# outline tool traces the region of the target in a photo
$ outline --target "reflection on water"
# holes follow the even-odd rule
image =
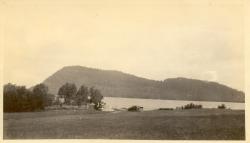
[[[191,101],[173,100],[168,100],[150,99],[131,98],[130,98],[110,97],[105,97],[104,100],[107,106],[107,108],[127,108],[131,106],[136,105],[144,107],[144,110],[152,110],[160,108],[174,108],[183,106],[190,103],[199,104],[200,104],[204,107],[202,108],[217,108],[218,105],[225,104],[227,108],[234,109],[238,109],[243,110],[245,109],[245,105],[244,103],[226,102],[221,102],[195,101]]]

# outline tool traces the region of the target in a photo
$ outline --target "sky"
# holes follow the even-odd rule
[[[117,0],[87,0],[83,1],[77,0],[56,0],[52,1],[46,0],[41,1],[33,0],[10,0],[1,2],[4,13],[3,18],[3,42],[4,50],[3,65],[4,73],[3,75],[4,83],[14,83],[20,85],[32,86],[41,82],[64,66],[77,65],[110,70],[118,70],[138,76],[156,80],[163,80],[167,78],[182,77],[213,81],[244,91],[244,42],[243,37],[244,29],[243,5],[241,0],[174,0],[129,0],[125,1]]]

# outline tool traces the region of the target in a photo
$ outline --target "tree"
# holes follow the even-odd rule
[[[9,83],[9,84],[4,85],[4,90],[3,94],[4,98],[4,112],[23,112],[39,110],[44,109],[44,107],[49,105],[48,99],[50,96],[48,93],[48,87],[43,84],[39,84],[35,86],[34,86],[32,91],[28,90],[25,86],[17,86],[13,84]]]
[[[201,109],[202,107],[202,105],[198,105],[191,103],[186,105],[182,108],[185,109]]]
[[[17,101],[13,101],[17,104],[15,105],[16,107],[15,111],[18,112],[30,110],[24,105],[27,105],[27,97],[30,92],[31,91],[27,90],[25,86],[15,86],[16,90],[15,88],[17,94],[16,95],[15,100]]]
[[[76,102],[78,106],[81,106],[82,102],[88,103],[89,102],[88,99],[89,94],[88,87],[87,87],[83,85],[82,85],[78,90],[76,94]]]
[[[16,111],[17,95],[16,86],[13,84],[9,83],[5,85],[4,84],[3,93],[4,106],[3,109],[4,107],[4,112],[14,112]]]
[[[77,89],[76,85],[73,83],[66,83],[60,87],[58,92],[58,96],[59,94],[60,96],[65,98],[65,102],[66,104],[70,104],[70,100],[73,99],[74,96],[76,95]]]
[[[52,105],[54,100],[55,100],[55,95],[53,94],[48,93],[46,97],[45,106],[51,106]]]
[[[22,112],[25,111],[33,111],[37,108],[33,106],[33,100],[32,99],[34,95],[30,90],[26,90],[25,94],[22,95]]]
[[[13,84],[9,83],[5,85],[4,86],[4,90],[3,94],[4,102],[4,112],[18,112],[27,111],[31,111],[32,109],[31,103],[29,99],[32,94],[31,93],[29,90],[27,90],[25,86],[17,86]]]
[[[102,107],[104,103],[102,102],[103,96],[99,90],[98,89],[94,89],[92,86],[90,89],[90,96],[91,100],[90,101],[95,104],[95,109],[97,109],[97,110],[101,108],[102,108]]]
[[[226,109],[226,105],[224,104],[219,105],[217,108],[220,109]]]
[[[44,109],[44,106],[45,108],[48,92],[48,87],[46,85],[42,84],[37,84],[39,85],[36,85],[33,89],[34,98],[33,99],[34,106],[35,106],[39,109]]]

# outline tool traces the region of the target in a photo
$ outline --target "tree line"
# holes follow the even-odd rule
[[[47,106],[53,105],[52,104],[54,96],[54,95],[48,93],[48,87],[43,84],[39,84],[33,87],[32,90],[27,89],[25,86],[18,86],[14,84],[9,83],[5,85],[4,84],[3,93],[3,97],[4,103],[3,101],[4,107],[3,106],[4,112],[24,112],[33,111],[42,110]]]
[[[103,96],[100,91],[101,90],[96,89],[93,87],[88,88],[87,86],[83,85],[80,86],[78,90],[77,89],[76,85],[73,83],[66,83],[60,87],[58,91],[59,98],[60,97],[65,99],[65,104],[72,104],[72,102],[77,105],[80,106],[83,104],[88,104],[92,103],[94,104],[94,108],[98,110],[99,109],[103,107],[104,103],[102,102]]]
[[[32,88],[28,89],[24,86],[20,86],[13,84],[9,83],[4,85],[3,92],[3,106],[4,112],[26,112],[43,110],[48,106],[55,104],[55,95],[48,93],[48,88],[46,85],[42,84],[38,84]],[[60,87],[58,91],[58,94],[60,98],[64,98],[65,100],[65,104],[71,104],[72,106],[72,102],[79,106],[83,104],[88,104],[93,103],[96,110],[100,109],[103,107],[104,103],[102,102],[103,96],[99,90],[94,88],[94,87],[89,88],[83,85],[82,84],[78,90],[75,84],[71,83],[66,83]]]

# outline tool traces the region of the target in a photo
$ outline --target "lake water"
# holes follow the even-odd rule
[[[131,98],[110,97],[109,97],[104,97],[104,102],[106,103],[106,107],[110,109],[115,108],[126,108],[130,107],[134,105],[142,106],[144,109],[145,110],[153,110],[161,108],[174,108],[183,106],[190,103],[199,104],[200,104],[204,107],[202,108],[216,108],[219,106],[217,105],[225,104],[227,108],[238,110],[244,110],[245,108],[245,103],[226,102],[219,102],[201,101],[191,101],[173,100],[169,100],[151,99]]]

